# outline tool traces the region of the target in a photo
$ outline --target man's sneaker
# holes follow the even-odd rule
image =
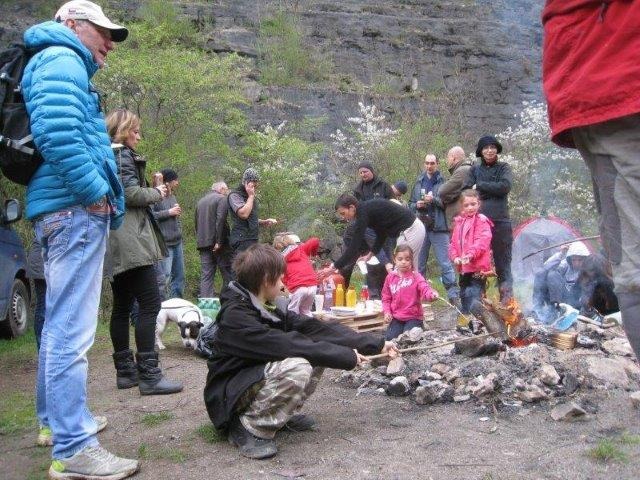
[[[300,432],[313,430],[316,424],[315,420],[310,416],[302,414],[298,414],[292,416],[286,423],[284,427],[286,429],[295,432]]]
[[[242,456],[253,459],[264,459],[272,457],[277,453],[276,442],[272,439],[265,439],[254,436],[252,433],[246,430],[240,421],[238,416],[234,416],[231,422],[228,435],[228,439],[230,443],[238,447]]]
[[[136,460],[117,457],[100,446],[86,447],[71,457],[61,460],[54,460],[49,470],[49,479],[99,480],[116,480],[128,477],[135,473],[139,468],[139,462]]]
[[[51,429],[47,426],[41,426],[38,433],[37,442],[37,446],[48,447],[53,446],[52,433]],[[101,432],[107,426],[108,422],[105,416],[94,415],[94,419],[97,425],[96,433]]]
[[[37,442],[37,446],[48,447],[53,445],[52,436],[52,432],[50,428],[46,426],[41,426],[38,433]]]

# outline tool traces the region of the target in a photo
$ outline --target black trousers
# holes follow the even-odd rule
[[[494,221],[494,225],[492,229],[492,236],[491,247],[493,254],[501,300],[509,299],[512,295],[512,275],[511,271],[512,249],[513,237],[511,221]]]
[[[113,306],[110,327],[111,338],[115,353],[129,349],[129,321],[134,299],[139,304],[139,310],[135,327],[135,341],[138,352],[154,352],[156,320],[160,307],[160,297],[154,265],[148,265],[131,269],[115,276],[111,284],[113,293]]]

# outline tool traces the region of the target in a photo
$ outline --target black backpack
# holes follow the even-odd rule
[[[30,58],[35,52],[28,50],[23,44],[16,44],[0,53],[0,168],[7,179],[22,185],[27,185],[35,172],[42,163],[43,159],[33,143],[33,138],[31,134],[29,118],[21,91],[21,83],[24,70]]]

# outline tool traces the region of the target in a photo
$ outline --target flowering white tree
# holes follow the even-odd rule
[[[522,112],[516,117],[520,119],[517,126],[504,131],[497,136],[504,144],[505,154],[501,154],[501,160],[508,162],[512,166],[514,177],[510,204],[512,215],[517,222],[531,215],[554,215],[562,218],[585,231],[591,232],[595,230],[597,216],[588,171],[577,150],[559,148],[550,141],[550,132],[548,124],[546,104],[538,102],[524,102]]]
[[[350,127],[346,133],[338,129],[330,137],[332,141],[331,150],[331,155],[334,165],[334,171],[339,174],[345,174],[340,176],[343,182],[352,180],[355,169],[358,163],[365,160],[375,162],[377,154],[391,142],[400,131],[387,127],[388,120],[385,115],[379,112],[375,105],[365,105],[359,101],[359,116],[348,118]]]

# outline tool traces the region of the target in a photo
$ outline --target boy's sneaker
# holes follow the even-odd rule
[[[53,480],[63,479],[86,480],[114,480],[123,479],[132,475],[139,469],[139,462],[136,460],[117,457],[100,446],[93,446],[84,448],[71,457],[63,460],[54,460],[48,472],[49,478]]]
[[[229,427],[228,439],[230,443],[238,447],[242,456],[253,459],[264,459],[272,457],[277,453],[276,442],[272,439],[265,439],[254,436],[252,433],[246,430],[240,421],[238,416],[234,416]]]
[[[48,447],[53,446],[52,436],[52,432],[49,426],[41,426],[38,433],[37,442],[37,446]],[[97,424],[97,428],[96,433],[100,432],[107,426],[108,422],[106,417],[104,416],[95,415],[94,418]]]
[[[316,424],[315,420],[310,416],[302,414],[296,414],[291,417],[285,424],[284,428],[293,432],[300,432],[313,430]]]

